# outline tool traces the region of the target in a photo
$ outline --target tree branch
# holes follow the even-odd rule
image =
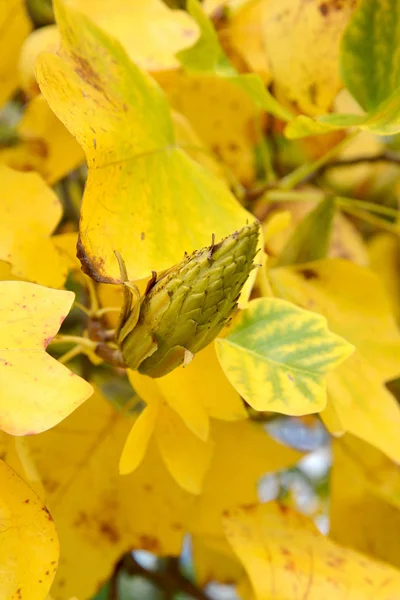
[[[210,600],[208,596],[181,573],[179,567],[175,564],[163,571],[155,571],[149,570],[142,566],[134,557],[131,553],[126,555],[117,563],[112,577],[110,583],[110,589],[109,600],[118,600],[118,588],[117,583],[119,574],[123,572],[131,576],[139,576],[152,583],[161,590],[168,592],[172,595],[180,592],[189,595],[195,600]]]

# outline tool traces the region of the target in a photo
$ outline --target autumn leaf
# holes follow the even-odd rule
[[[351,354],[353,350],[351,345],[329,331],[325,320],[306,310],[300,310],[292,304],[276,298],[265,298],[252,301],[246,310],[242,311],[225,338],[217,338],[216,342],[217,354],[226,375],[235,388],[255,410],[274,411],[292,415],[301,415],[320,411],[326,406],[326,397],[325,375]]]
[[[55,6],[63,45],[58,55],[43,53],[37,61],[37,75],[40,87],[52,109],[77,139],[85,151],[89,170],[81,214],[81,255],[86,268],[96,278],[119,279],[119,270],[114,251],[118,251],[123,256],[130,279],[145,278],[153,270],[162,270],[179,261],[184,254],[210,243],[212,232],[218,240],[245,224],[248,213],[238,204],[222,182],[206,171],[175,146],[170,113],[165,97],[156,84],[133,64],[119,44],[107,36],[83,16],[57,2]],[[157,222],[157,234],[153,228]]]
[[[305,3],[298,0],[264,0],[263,4],[264,8],[260,24],[264,38],[264,46],[272,77],[275,83],[278,97],[283,97],[297,105],[300,111],[308,115],[317,115],[329,110],[337,93],[342,86],[338,65],[339,49],[341,36],[356,5],[356,0],[346,0],[337,5],[331,2],[318,2]]]
[[[292,116],[291,112],[279,103],[269,92],[258,75],[254,73],[244,74],[239,74],[229,60],[221,46],[213,26],[197,0],[188,0],[188,11],[198,24],[200,31],[200,36],[194,45],[178,53],[177,57],[188,72],[206,75],[214,74],[226,79],[246,92],[258,108],[262,109],[285,121],[290,120]]]
[[[0,164],[0,173],[2,184],[2,200],[0,210],[0,259],[11,262],[13,275],[27,279],[33,282],[54,287],[62,287],[67,274],[67,265],[55,246],[51,236],[62,215],[62,205],[55,194],[36,173],[20,173]]]
[[[17,87],[18,83],[18,76],[17,67],[20,49],[25,39],[30,32],[32,26],[23,0],[7,0],[0,3],[0,19],[1,41],[0,51],[2,58],[0,69],[0,107],[9,98]]]
[[[136,392],[146,402],[147,406],[134,425],[128,437],[121,457],[120,469],[123,474],[134,471],[144,458],[149,441],[154,434],[161,454],[171,474],[183,488],[195,494],[199,494],[211,459],[214,444],[210,436],[210,417],[229,421],[244,420],[247,415],[240,398],[225,376],[218,362],[213,345],[208,345],[188,366],[179,368],[164,377],[155,380],[129,370],[129,378]],[[204,369],[207,369],[208,376],[204,378]],[[181,452],[181,446],[185,447],[185,453]]]
[[[333,463],[331,485],[330,518],[331,522],[330,537],[338,543],[358,550],[400,568],[399,538],[398,533],[400,525],[400,468],[378,450],[365,442],[349,435],[333,442]]]
[[[393,312],[398,322],[400,322],[400,280],[399,276],[400,254],[400,248],[397,236],[387,233],[378,233],[369,240],[368,249],[371,269],[381,278],[390,299]]]
[[[380,281],[370,270],[343,260],[324,260],[290,268],[272,269],[270,273],[271,282],[274,290],[277,294],[303,307],[323,314],[333,332],[346,338],[356,349],[354,355],[327,377],[328,390],[330,399],[326,412],[321,415],[332,432],[348,431],[377,447],[395,461],[400,459],[399,431],[400,423],[400,411],[397,402],[385,387],[385,382],[399,375],[400,367],[400,338],[387,296]]]
[[[164,466],[154,443],[150,445],[144,462],[133,475],[119,476],[118,463],[124,441],[136,417],[120,413],[97,392],[92,397],[61,423],[47,432],[29,438],[29,445],[37,468],[44,482],[47,503],[56,524],[60,541],[60,563],[51,592],[55,600],[72,597],[90,598],[112,572],[115,563],[122,554],[133,548],[142,548],[161,555],[178,555],[180,550],[184,531],[185,515],[194,497],[182,490],[173,480]]]
[[[365,111],[365,115],[345,114],[322,115],[314,120],[303,115],[297,117],[287,125],[285,133],[289,139],[325,133],[329,131],[355,126],[363,130],[371,131],[379,135],[392,135],[398,132],[400,128],[400,72],[396,49],[399,47],[400,39],[397,27],[397,12],[398,8],[396,0],[390,0],[389,4],[382,0],[361,0],[343,35],[340,56],[340,65],[344,84]]]
[[[42,96],[38,95],[27,104],[23,115],[16,129],[18,140],[16,144],[0,151],[0,162],[4,163],[16,170],[23,171],[37,171],[49,184],[53,184],[61,179],[84,162],[84,153],[76,141],[50,109],[46,101]]]
[[[354,600],[364,597],[372,596],[378,600],[395,600],[400,588],[400,571],[381,563],[371,560],[356,552],[336,545],[318,532],[310,520],[290,509],[274,503],[262,504],[229,510],[224,518],[224,525],[227,538],[243,564],[251,581],[256,600],[290,600],[307,597],[311,600],[323,598]]]
[[[24,435],[38,433],[53,426],[67,416],[92,394],[92,386],[69,370],[46,353],[46,349],[68,313],[74,298],[73,292],[55,290],[19,281],[6,281],[0,283],[0,320],[2,324],[2,336],[0,354],[0,366],[2,386],[0,392],[0,428],[5,431],[14,435]]]
[[[4,461],[0,459],[0,531],[1,537],[0,556],[1,598],[5,600],[18,600],[29,597],[30,600],[45,600],[53,580],[57,566],[59,549],[57,535],[52,517],[43,503],[33,491]]]
[[[72,594],[83,598],[90,597],[98,586],[112,571],[115,561],[125,552],[133,548],[149,550],[159,555],[179,555],[185,532],[191,531],[196,535],[202,531],[222,539],[221,513],[224,508],[234,505],[236,501],[251,502],[257,498],[257,481],[265,472],[293,464],[301,455],[271,439],[260,425],[243,421],[236,423],[213,422],[212,436],[215,440],[215,450],[204,484],[204,495],[191,495],[179,487],[170,475],[153,440],[149,444],[144,460],[135,473],[122,476],[118,475],[118,463],[124,441],[135,421],[135,415],[118,412],[97,392],[92,397],[61,423],[47,432],[29,438],[29,447],[37,469],[43,478],[48,503],[58,530],[61,549],[60,563],[56,579],[51,591],[54,598],[68,598]],[[175,437],[176,452],[185,450],[184,441]],[[235,434],[231,436],[231,426]]]
[[[151,395],[146,394],[149,402],[133,427],[126,441],[120,462],[120,471],[123,475],[130,473],[140,465],[147,451],[150,441],[154,435],[159,451],[168,470],[177,483],[185,490],[193,494],[200,494],[204,478],[209,466],[213,450],[213,441],[209,438],[203,440],[199,439],[185,424],[180,417],[165,401],[159,390],[152,380],[144,376],[140,376],[147,381],[141,383],[132,372],[131,379],[139,395],[146,384],[151,390]],[[186,449],[182,453],[182,447]]]
[[[112,4],[107,0],[67,0],[66,4],[88,16],[105,32],[119,41],[133,61],[142,68],[150,72],[175,69],[180,65],[174,55],[179,51],[193,43],[198,36],[198,29],[192,18],[183,10],[172,10],[161,0],[146,0],[146,2],[133,2],[129,0],[118,0]],[[160,31],[164,32],[161,37]]]

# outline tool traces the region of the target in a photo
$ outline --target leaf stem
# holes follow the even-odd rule
[[[279,188],[283,189],[290,190],[309,178],[323,167],[330,162],[332,158],[336,156],[359,132],[355,131],[343,139],[322,156],[316,160],[308,163],[303,164],[280,180],[279,184]]]
[[[52,341],[50,345],[69,343],[74,343],[90,349],[95,349],[98,343],[87,338],[79,336],[58,334]]]
[[[60,357],[57,359],[59,363],[64,364],[68,363],[71,360],[77,356],[82,353],[83,348],[81,344],[78,344],[72,348]]]

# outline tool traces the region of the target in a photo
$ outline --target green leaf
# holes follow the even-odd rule
[[[396,0],[363,0],[353,16],[343,36],[341,50],[340,62],[343,81],[350,92],[366,112],[371,112],[399,88],[400,84],[400,3]]]
[[[226,338],[216,339],[217,354],[225,374],[233,386],[254,409],[261,411],[272,411],[292,415],[300,415],[318,412],[324,409],[326,402],[325,375],[350,355],[354,349],[349,343],[328,330],[325,318],[320,315],[301,309],[286,301],[275,298],[265,298],[252,301],[247,309],[241,312],[238,319]]]
[[[228,79],[234,84],[242,88],[252,99],[259,108],[285,121],[292,119],[292,113],[281,105],[268,91],[259,75],[254,73],[246,74],[239,74],[230,62],[219,42],[218,36],[211,22],[197,0],[188,0],[187,9],[198,25],[200,30],[200,36],[193,46],[179,52],[176,56],[187,72],[197,74],[212,74]]]
[[[335,213],[335,202],[333,198],[328,198],[318,203],[316,207],[302,219],[298,225],[282,251],[275,266],[282,266],[303,263],[325,258],[327,255],[332,228],[333,220]]]

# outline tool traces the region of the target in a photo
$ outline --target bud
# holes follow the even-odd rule
[[[125,291],[125,301],[116,335],[117,340],[127,367],[153,377],[162,377],[183,363],[187,364],[192,359],[194,354],[210,343],[218,334],[227,322],[236,308],[241,290],[253,267],[253,260],[256,253],[259,231],[259,222],[255,222],[235,232],[218,243],[194,252],[192,255],[188,255],[178,264],[156,277],[155,273],[139,303],[133,303],[133,285],[127,281]]]

